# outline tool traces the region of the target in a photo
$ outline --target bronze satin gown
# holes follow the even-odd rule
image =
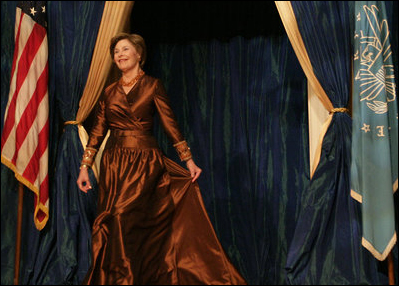
[[[94,123],[87,146],[98,149],[108,129],[112,131],[102,155],[97,217],[93,225],[92,238],[92,264],[82,284],[131,284],[247,284],[230,262],[219,242],[205,209],[197,182],[192,183],[189,171],[164,156],[152,134],[153,118],[156,110],[159,114],[160,121],[173,144],[184,140],[169,104],[168,98],[162,85],[158,79],[144,75],[126,96],[121,85],[117,82],[108,86],[100,100]]]

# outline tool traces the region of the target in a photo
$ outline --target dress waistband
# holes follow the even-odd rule
[[[112,129],[110,135],[119,137],[132,136],[151,136],[152,134],[152,132],[148,130],[128,130]]]
[[[107,142],[106,149],[111,148],[129,148],[146,149],[151,148],[149,149],[159,148],[158,144],[156,140],[151,131],[137,130],[125,130],[113,129]]]

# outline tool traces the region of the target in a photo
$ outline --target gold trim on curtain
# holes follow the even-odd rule
[[[106,1],[98,33],[88,77],[84,91],[80,101],[75,123],[78,125],[79,135],[82,144],[85,149],[88,139],[88,134],[81,123],[85,121],[94,107],[102,92],[112,65],[112,60],[109,53],[109,46],[111,38],[117,33],[127,29],[126,25],[129,21],[130,15],[135,1]],[[92,169],[98,181],[99,173],[99,165],[103,149],[108,138],[109,131],[96,156]]]
[[[290,1],[275,1],[279,13],[289,39],[296,54],[300,64],[307,78],[309,85],[324,107],[329,113],[327,118],[320,130],[320,134],[312,134],[309,131],[309,136],[319,136],[319,138],[317,146],[312,146],[313,150],[309,150],[310,154],[310,158],[314,157],[314,161],[310,161],[310,178],[312,178],[320,160],[321,150],[324,137],[331,122],[335,110],[330,100],[320,84],[313,71],[313,69],[299,30],[294,12]],[[309,115],[309,118],[315,118],[318,116],[313,116]],[[310,143],[314,139],[310,138]]]
[[[318,149],[319,145],[321,148],[321,144],[318,142],[322,142],[324,133],[325,135],[326,124],[328,128],[330,123],[329,119],[331,118],[329,111],[325,109],[325,108],[315,93],[308,80],[307,88],[308,94],[308,118],[309,130],[309,153],[310,171],[312,171],[315,163],[315,158],[317,151],[320,155],[321,150]],[[328,122],[325,124],[323,123]]]

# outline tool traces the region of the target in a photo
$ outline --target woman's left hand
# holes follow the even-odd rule
[[[187,167],[191,174],[192,179],[193,177],[192,182],[194,182],[199,177],[202,171],[202,169],[197,166],[193,160],[194,159],[189,159],[186,163]]]

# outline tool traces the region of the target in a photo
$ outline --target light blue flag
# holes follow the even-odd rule
[[[395,228],[394,199],[393,195],[398,187],[398,113],[393,61],[390,40],[390,32],[387,21],[384,1],[355,1],[355,18],[354,52],[353,113],[352,153],[351,170],[351,196],[362,204],[362,224],[363,230],[362,245],[366,248],[379,260],[385,260],[397,240]]]

